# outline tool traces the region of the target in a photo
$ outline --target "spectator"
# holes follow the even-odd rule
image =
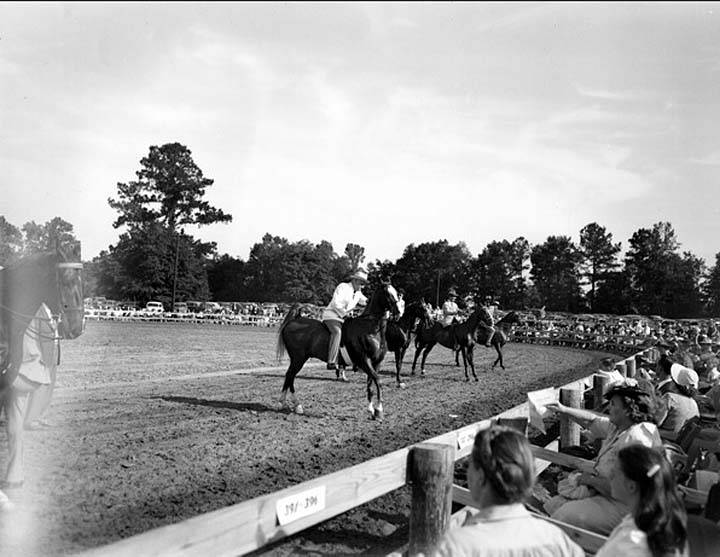
[[[615,470],[611,480],[611,488],[612,496],[629,508],[630,512],[612,532],[608,540],[599,550],[595,557],[635,556],[640,557],[655,557],[682,556],[688,554],[687,537],[687,519],[683,504],[678,495],[672,468],[662,452],[651,449],[642,445],[631,445],[619,451]]]
[[[4,488],[20,488],[24,481],[23,437],[24,421],[27,414],[27,397],[42,386],[51,386],[55,375],[55,368],[57,364],[57,326],[48,307],[42,304],[28,326],[23,338],[23,359],[17,377],[10,388],[6,389],[0,401],[5,413],[8,444],[8,456]]]
[[[656,374],[659,382],[656,388],[659,404],[656,418],[660,432],[664,438],[674,440],[680,430],[687,421],[699,415],[699,408],[693,397],[696,393],[698,385],[698,374],[693,370],[673,362],[666,356],[662,356],[657,365]]]
[[[599,368],[596,374],[606,377],[610,380],[608,385],[611,386],[617,383],[623,382],[625,378],[615,367],[615,363],[612,357],[605,357],[600,362]]]
[[[473,499],[480,511],[468,516],[461,527],[451,528],[432,553],[436,557],[447,556],[457,557],[468,556],[480,557],[503,556],[584,556],[584,551],[560,529],[546,521],[532,516],[524,507],[523,501],[531,492],[535,479],[534,459],[527,439],[516,430],[502,426],[491,426],[476,435],[467,470],[468,486]]]
[[[563,494],[559,494],[546,503],[545,509],[555,519],[605,535],[609,534],[620,522],[628,510],[625,504],[614,499],[611,494],[610,481],[616,463],[618,451],[628,445],[638,443],[654,448],[663,446],[655,421],[655,406],[654,397],[647,387],[632,379],[627,379],[622,383],[613,385],[604,396],[609,401],[608,416],[603,416],[586,410],[570,408],[559,403],[549,404],[547,408],[565,415],[585,428],[596,438],[604,439],[595,461],[592,472],[572,473],[564,484]]]

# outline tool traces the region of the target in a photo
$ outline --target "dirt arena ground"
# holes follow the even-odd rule
[[[49,416],[53,428],[26,432],[26,480],[24,488],[8,493],[17,506],[14,512],[0,514],[0,554],[11,556],[67,555],[214,510],[358,463],[485,418],[524,401],[528,390],[560,385],[592,373],[602,353],[510,343],[505,350],[507,371],[488,372],[494,353],[480,346],[476,355],[480,381],[466,383],[461,368],[455,368],[451,352],[437,347],[430,355],[427,378],[407,378],[408,389],[394,388],[392,354],[383,365],[385,420],[380,423],[370,420],[366,408],[364,375],[349,373],[350,382],[342,384],[318,365],[307,365],[295,383],[306,414],[301,416],[279,410],[277,402],[287,362],[279,365],[274,358],[276,330],[214,325],[90,322],[82,338],[63,342],[58,384]],[[399,490],[255,554],[260,555],[384,555],[406,542],[409,492]],[[0,466],[5,467],[6,441],[4,427],[0,433]],[[409,374],[411,355],[407,355],[403,374]]]

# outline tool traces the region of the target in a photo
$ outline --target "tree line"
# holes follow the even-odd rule
[[[214,180],[205,177],[192,158],[189,148],[177,143],[151,147],[133,181],[117,184],[117,196],[107,201],[119,214],[112,226],[123,229],[116,243],[85,264],[85,295],[142,303],[157,299],[170,307],[173,301],[193,300],[328,303],[335,286],[361,264],[368,268],[370,290],[386,278],[407,292],[407,299],[423,299],[434,304],[442,303],[451,287],[458,291],[462,300],[494,298],[504,308],[544,307],[552,311],[655,315],[672,318],[720,315],[720,252],[710,269],[702,259],[681,248],[670,222],[659,222],[634,232],[622,257],[622,246],[605,227],[593,221],[579,231],[579,243],[564,235],[550,236],[541,244],[533,245],[525,238],[492,241],[474,256],[463,241],[453,245],[444,240],[408,245],[398,259],[366,262],[363,246],[349,242],[339,255],[330,242],[293,241],[267,233],[252,248],[247,260],[218,252],[215,242],[202,242],[186,232],[185,226],[231,222],[232,216],[212,206],[203,198]],[[0,215],[0,266],[28,254],[51,249],[55,241],[75,241],[73,226],[59,216],[44,224],[29,222],[18,228]]]

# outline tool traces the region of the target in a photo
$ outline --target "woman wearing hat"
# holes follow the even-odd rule
[[[651,448],[662,448],[662,441],[655,423],[655,409],[654,397],[648,388],[631,379],[627,379],[622,383],[612,385],[604,396],[609,402],[607,417],[585,410],[571,408],[559,403],[549,404],[548,408],[565,415],[591,432],[597,438],[604,439],[591,472],[575,473],[569,478],[575,486],[571,493],[566,492],[571,498],[561,495],[552,498],[545,506],[552,518],[605,535],[609,534],[629,511],[626,504],[611,496],[610,479],[616,466],[618,452],[626,446],[638,443]]]
[[[328,327],[330,334],[327,365],[327,369],[338,371],[337,363],[341,337],[342,324],[345,318],[357,305],[361,305],[367,302],[367,298],[361,293],[361,288],[367,281],[367,274],[363,269],[359,269],[350,276],[349,281],[340,283],[336,288],[330,302],[323,312],[322,321]]]
[[[678,432],[689,419],[699,416],[699,409],[697,403],[693,397],[698,387],[698,374],[693,370],[674,362],[666,356],[662,356],[657,365],[656,375],[659,380],[656,389],[659,401],[657,417],[658,426],[663,437],[674,440]]]

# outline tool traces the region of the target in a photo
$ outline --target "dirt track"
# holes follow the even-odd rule
[[[430,356],[427,378],[410,378],[407,390],[396,390],[390,373],[393,357],[386,359],[383,377],[386,416],[382,424],[367,419],[364,376],[350,373],[350,384],[337,383],[333,373],[312,365],[302,371],[295,385],[306,412],[304,417],[278,410],[277,401],[285,370],[273,360],[275,330],[232,327],[91,322],[82,338],[64,344],[57,389],[49,417],[56,427],[26,433],[26,487],[10,495],[18,505],[15,513],[0,515],[0,555],[62,555],[92,547],[213,510],[355,464],[479,420],[523,401],[528,390],[563,384],[591,373],[601,353],[513,344],[506,346],[506,371],[483,373],[492,361],[491,351],[480,347],[476,356],[481,381],[466,383],[461,369],[453,366],[451,351],[436,348]],[[403,543],[409,498],[403,489],[262,551],[262,555],[314,555],[383,554]],[[0,466],[5,466],[5,432],[0,433]],[[403,370],[409,373],[409,355]]]

